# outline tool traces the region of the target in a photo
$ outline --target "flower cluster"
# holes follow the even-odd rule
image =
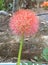
[[[41,4],[41,7],[47,7],[48,9],[48,1],[44,2]]]
[[[24,34],[25,35],[30,35],[36,33],[38,29],[39,25],[38,19],[34,12],[30,11],[32,10],[24,9],[20,9],[20,10],[14,13],[10,20],[9,26],[10,28],[13,32],[14,33],[20,35]]]

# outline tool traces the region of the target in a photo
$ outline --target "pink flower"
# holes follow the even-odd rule
[[[24,34],[25,35],[31,35],[35,34],[38,30],[39,26],[39,22],[37,17],[34,12],[30,11],[32,10],[24,9],[20,9],[20,10],[14,13],[10,20],[9,25],[9,26],[13,33],[20,35]]]

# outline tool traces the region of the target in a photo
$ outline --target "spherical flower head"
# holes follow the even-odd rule
[[[35,34],[38,30],[39,26],[39,22],[37,17],[35,13],[33,12],[32,11],[32,10],[25,9],[21,9],[19,10],[13,14],[13,15],[10,20],[9,25],[10,28],[14,34],[22,35],[22,34],[26,36],[27,35],[31,35]]]

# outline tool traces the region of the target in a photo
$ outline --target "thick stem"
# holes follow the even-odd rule
[[[18,56],[17,65],[20,65],[21,54],[22,52],[22,48],[24,40],[24,36],[22,36],[20,42],[20,46]]]

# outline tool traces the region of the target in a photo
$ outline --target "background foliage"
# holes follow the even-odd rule
[[[0,0],[0,10],[11,10],[12,8],[12,0]]]
[[[4,9],[4,0],[0,0],[0,10]]]

